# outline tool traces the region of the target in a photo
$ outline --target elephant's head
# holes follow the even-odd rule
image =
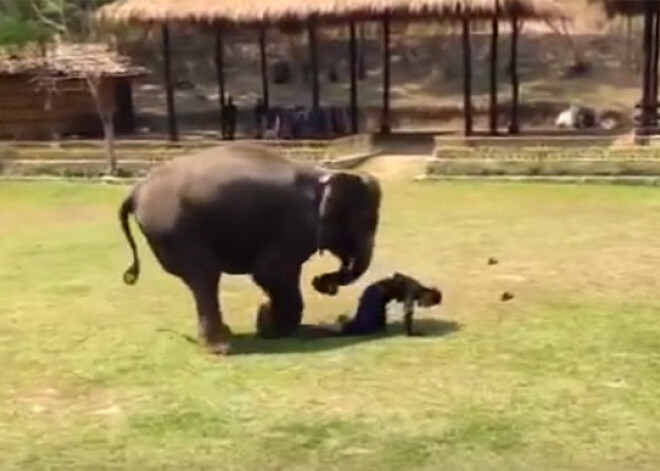
[[[325,175],[321,181],[323,189],[319,209],[319,237],[318,246],[321,251],[328,250],[341,260],[342,265],[339,271],[322,275],[314,280],[314,286],[318,291],[328,294],[336,294],[337,287],[349,284],[359,278],[368,268],[371,262],[379,220],[379,213],[381,201],[381,189],[377,180],[370,175],[339,172]]]

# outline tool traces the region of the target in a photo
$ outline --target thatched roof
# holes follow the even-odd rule
[[[480,19],[497,17],[508,18],[514,15],[522,18],[548,20],[568,17],[554,0],[306,0],[117,0],[98,11],[98,18],[103,21],[144,24],[157,23],[182,23],[204,25],[231,24],[248,25],[290,23],[299,23],[313,16],[321,22],[343,22],[351,19],[358,20],[376,19],[387,13],[394,19],[410,20],[431,19],[454,19],[466,16]]]
[[[19,51],[4,50],[0,49],[0,76],[46,74],[74,78],[79,78],[87,76],[116,77],[135,77],[146,74],[146,69],[131,64],[128,58],[120,55],[105,44],[88,43],[84,44],[58,43],[48,48],[45,55],[36,47],[24,48]]]
[[[634,16],[641,15],[646,11],[647,6],[652,5],[656,11],[660,9],[660,0],[589,0],[589,3],[596,4],[601,4],[608,17],[623,16]]]

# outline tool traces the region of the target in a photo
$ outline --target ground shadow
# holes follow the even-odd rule
[[[390,337],[406,335],[402,322],[393,322],[388,324],[388,330],[384,333],[370,336],[356,337],[337,337],[329,336],[329,326],[305,324],[300,327],[298,333],[293,337],[285,339],[271,340],[261,339],[252,334],[239,334],[234,336],[232,343],[232,354],[237,355],[262,354],[269,354],[312,353],[326,351],[342,348],[357,344],[374,341]],[[460,330],[461,325],[457,322],[433,319],[420,319],[415,321],[416,330],[420,331],[422,336],[418,338],[437,338],[449,335]]]
[[[339,337],[331,336],[330,326],[322,325],[305,324],[301,325],[296,335],[290,338],[273,340],[259,338],[253,333],[234,334],[232,337],[231,348],[231,355],[270,354],[288,354],[311,353],[326,351],[342,348],[357,344],[374,341],[386,338],[405,335],[403,323],[399,321],[390,323],[386,332],[375,335],[356,337]],[[460,330],[461,326],[458,322],[434,319],[417,319],[414,324],[416,329],[421,335],[412,339],[437,338],[449,335]],[[186,342],[199,346],[199,342],[192,336],[168,329],[158,329],[158,332],[169,333],[182,338]]]

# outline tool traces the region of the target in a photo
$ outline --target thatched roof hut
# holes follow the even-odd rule
[[[467,17],[476,19],[507,18],[514,16],[524,19],[567,19],[566,15],[554,0],[472,0],[335,0],[313,1],[289,0],[185,0],[118,0],[98,10],[98,18],[105,21],[120,23],[156,24],[169,23],[190,23],[204,25],[232,24],[237,25],[263,25],[283,23],[300,23],[311,17],[326,23],[375,19],[387,13],[393,20],[452,19]]]
[[[57,43],[41,51],[36,47],[22,49],[18,51],[11,51],[7,49],[0,49],[0,76],[18,76],[42,74],[52,76],[58,76],[70,79],[77,79],[89,76],[97,76],[111,78],[135,78],[145,75],[148,71],[143,67],[133,64],[129,58],[119,54],[104,43]]]
[[[74,135],[95,137],[102,134],[102,127],[86,79],[92,77],[98,79],[98,97],[103,107],[112,112],[117,133],[131,133],[134,128],[134,112],[132,98],[132,81],[146,74],[147,70],[131,63],[129,59],[112,50],[105,44],[82,44],[58,43],[43,51],[37,47],[28,47],[15,51],[0,49],[0,127],[0,138],[23,139],[49,139],[56,135],[61,136]]]
[[[657,133],[657,127],[660,115],[659,111],[660,101],[658,97],[660,81],[659,73],[660,55],[660,0],[588,0],[593,4],[600,4],[608,17],[623,16],[627,17],[640,16],[644,17],[642,48],[643,56],[641,103],[642,114],[637,131],[643,134],[650,132]]]
[[[643,15],[649,5],[654,7],[653,10],[660,10],[660,0],[589,0],[589,3],[602,5],[604,11],[608,17],[612,18],[616,16],[636,16]]]
[[[259,28],[261,54],[263,99],[268,109],[268,79],[266,75],[265,30],[273,26],[296,29],[305,26],[307,30],[312,74],[312,109],[319,109],[318,55],[314,30],[317,26],[331,24],[348,24],[351,32],[351,109],[353,130],[357,129],[356,53],[355,23],[361,21],[381,21],[383,30],[383,105],[382,132],[389,132],[390,58],[390,24],[395,21],[457,21],[463,24],[464,75],[466,134],[471,134],[471,81],[470,22],[490,20],[493,25],[491,80],[493,84],[491,94],[496,93],[496,51],[498,20],[509,20],[512,26],[511,69],[513,96],[511,132],[517,133],[518,83],[516,59],[520,20],[566,20],[570,19],[555,0],[116,0],[96,11],[99,21],[122,24],[159,25],[162,33],[169,134],[172,140],[178,139],[171,75],[169,25],[193,25],[213,31],[216,36],[215,58],[221,109],[224,110],[224,74],[222,36],[227,26]],[[495,115],[496,97],[491,97],[491,106]],[[225,116],[221,111],[221,123]]]

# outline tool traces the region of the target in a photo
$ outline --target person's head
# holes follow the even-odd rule
[[[434,287],[429,287],[422,290],[417,300],[419,305],[423,307],[430,307],[441,304],[442,300],[442,294],[440,290]]]
[[[228,95],[227,98],[227,103],[228,105],[232,105],[233,103],[233,99],[232,95]]]

